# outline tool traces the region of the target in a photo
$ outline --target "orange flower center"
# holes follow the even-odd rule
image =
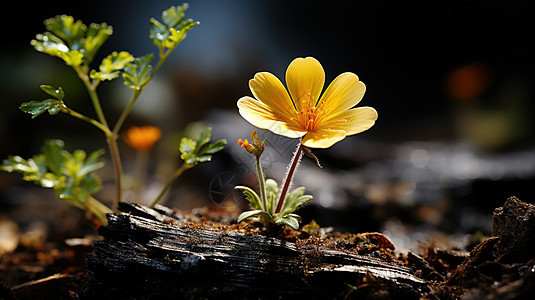
[[[298,120],[300,124],[303,129],[309,132],[313,132],[317,131],[320,123],[324,118],[327,111],[323,109],[323,105],[319,105],[324,101],[322,101],[316,105],[316,101],[312,98],[310,93],[306,93],[303,97],[300,98],[300,108],[299,113]]]

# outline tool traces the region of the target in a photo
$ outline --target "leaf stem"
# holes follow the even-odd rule
[[[96,88],[98,84],[98,82],[94,85],[90,82],[89,77],[86,72],[85,72],[78,66],[73,67],[82,81],[86,87],[98,118],[100,122],[108,128],[108,125],[100,104],[99,98],[96,92]],[[83,68],[87,70],[87,67]]]
[[[116,207],[118,203],[122,201],[122,172],[123,174],[121,159],[117,142],[117,135],[108,136],[107,141],[110,151],[115,172],[116,191],[116,195],[114,203],[114,207]]]
[[[85,205],[90,212],[97,218],[102,225],[106,226],[108,223],[106,216],[106,214],[114,212],[108,207],[96,199],[90,196],[87,200],[86,199]]]
[[[112,133],[109,129],[108,127],[97,121],[91,118],[77,112],[65,106],[64,108],[63,106],[63,112],[67,114],[87,122],[93,125],[102,131],[108,136],[112,135]]]
[[[164,187],[154,201],[151,203],[150,208],[154,208],[154,207],[161,199],[174,182],[175,181],[181,176],[183,172],[193,167],[194,165],[186,163],[183,163],[176,171],[172,178],[168,181]]]
[[[302,152],[302,148],[301,141],[299,141],[298,145],[291,162],[288,172],[284,181],[284,184],[279,197],[276,210],[275,209],[275,214],[280,212],[281,209],[290,185],[291,185],[292,180],[299,161],[300,161],[303,154]]]
[[[132,98],[127,106],[122,112],[113,129],[113,133],[114,135],[118,135],[118,134],[128,115],[129,115],[141,93],[143,90],[144,86],[139,89],[135,90],[133,95]]]

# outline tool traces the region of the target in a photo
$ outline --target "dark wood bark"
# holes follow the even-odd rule
[[[123,213],[109,215],[109,225],[100,229],[101,235],[105,237],[104,241],[95,241],[95,255],[88,257],[88,267],[94,277],[92,290],[99,296],[135,299],[190,298],[194,299],[209,298],[260,299],[287,298],[294,296],[306,296],[311,299],[327,299],[360,296],[417,299],[429,290],[427,282],[415,276],[412,270],[393,259],[358,255],[348,251],[330,249],[320,243],[292,242],[272,237],[245,234],[225,229],[208,229],[188,223],[178,214],[163,207],[153,210],[139,205],[122,203],[119,208]]]

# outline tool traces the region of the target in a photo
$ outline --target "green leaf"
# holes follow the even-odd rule
[[[73,66],[78,66],[82,64],[89,65],[97,52],[112,33],[113,29],[105,23],[99,24],[92,23],[88,27],[79,20],[75,21],[72,16],[64,15],[59,15],[54,18],[47,19],[44,23],[48,31],[42,34],[38,34],[31,43],[37,51],[49,54],[49,55],[56,56],[64,60],[66,64]]]
[[[46,160],[48,169],[53,172],[57,176],[61,176],[63,171],[64,162],[65,162],[67,158],[67,154],[64,148],[64,142],[61,140],[55,139],[57,140],[49,140],[45,141],[44,146],[43,144],[42,150]]]
[[[139,58],[135,58],[135,60],[124,68],[123,77],[125,85],[134,90],[138,90],[142,88],[147,84],[148,84],[151,78],[151,73],[152,67],[150,63],[154,56],[152,53],[151,53]]]
[[[121,69],[122,71],[130,62],[134,61],[134,57],[129,53],[125,51],[120,52],[114,52],[103,59],[99,68],[100,71],[91,70],[90,77],[94,79],[96,78],[102,80],[111,80],[117,78]]]
[[[281,215],[286,215],[291,213],[295,211],[302,205],[303,205],[309,201],[313,198],[311,195],[304,195],[305,189],[304,187],[298,187],[289,193],[284,201],[283,206],[281,209]]]
[[[240,222],[249,218],[261,215],[266,213],[261,210],[254,210],[252,211],[247,211],[240,214],[237,219],[237,223],[241,223]]]
[[[242,190],[243,194],[244,194],[246,199],[250,204],[250,206],[254,209],[258,210],[262,210],[262,207],[260,198],[256,192],[250,188],[245,186],[236,186],[235,189],[238,190]]]
[[[61,52],[57,52],[56,55],[64,60],[66,64],[75,67],[81,65],[83,61],[83,54],[79,51],[75,50],[77,51]]]
[[[55,115],[65,108],[64,103],[60,100],[50,99],[42,101],[33,101],[22,103],[19,109],[26,113],[31,114],[33,119],[40,115],[46,111],[48,111],[50,115]]]
[[[166,10],[162,12],[162,20],[168,28],[173,28],[178,25],[181,20],[185,17],[185,10],[190,6],[186,3],[185,3],[181,6],[173,6]]]
[[[149,36],[153,43],[161,49],[167,48],[169,49],[173,49],[186,37],[186,33],[199,23],[190,19],[184,20],[185,15],[185,11],[188,7],[188,3],[181,6],[171,7],[162,13],[162,23],[153,18],[150,21],[150,34]]]
[[[85,56],[84,60],[87,65],[91,63],[95,55],[104,43],[113,33],[113,28],[105,23],[98,24],[94,23],[90,23],[86,36],[84,40],[82,40],[83,44],[84,52]]]
[[[210,141],[211,137],[211,132],[212,128],[210,127],[206,127],[201,133],[199,138],[196,143],[197,144],[195,150],[196,153],[200,153],[201,150],[203,146],[204,146]]]
[[[282,225],[286,225],[290,227],[295,230],[298,230],[299,228],[299,222],[295,217],[291,216],[285,216],[275,221],[275,224]]]
[[[78,50],[82,49],[82,41],[84,34],[87,29],[85,25],[79,20],[75,21],[72,16],[64,15],[59,15],[54,18],[47,19],[44,22],[46,29],[66,43],[70,50]]]
[[[55,87],[48,85],[40,85],[41,90],[48,94],[49,95],[59,100],[63,100],[64,96],[64,92],[62,88],[62,87],[55,88]]]
[[[3,161],[2,165],[0,165],[0,170],[8,172],[15,172],[22,173],[24,181],[31,181],[42,186],[46,188],[51,188],[60,183],[58,179],[54,174],[48,173],[45,162],[46,160],[43,155],[37,155],[32,158],[26,160],[19,156],[10,156]]]
[[[195,152],[197,142],[190,138],[184,137],[183,137],[180,142],[180,144],[179,149],[182,154],[186,154],[193,155]]]
[[[210,145],[206,147],[202,150],[202,153],[211,154],[213,154],[220,151],[224,149],[227,143],[226,139],[221,139],[223,140],[219,140]]]

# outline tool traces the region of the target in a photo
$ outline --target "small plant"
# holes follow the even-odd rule
[[[297,230],[299,227],[300,216],[294,213],[298,207],[311,200],[312,196],[308,195],[304,195],[305,187],[300,187],[295,189],[286,195],[284,199],[284,203],[279,211],[276,213],[277,204],[280,197],[280,192],[277,181],[270,179],[265,180],[260,160],[261,154],[263,153],[265,140],[260,142],[257,132],[253,131],[250,144],[247,139],[243,141],[240,139],[238,143],[248,152],[254,155],[256,159],[256,163],[260,195],[250,188],[245,186],[236,186],[235,189],[242,190],[250,204],[253,210],[244,212],[238,217],[237,221],[239,222],[252,217],[260,217],[265,227],[269,228],[269,224],[286,225]]]
[[[35,118],[46,112],[52,115],[63,113],[87,122],[102,131],[106,139],[114,168],[115,180],[115,203],[122,201],[123,188],[122,183],[123,172],[118,142],[123,124],[143,91],[169,56],[185,38],[187,33],[199,23],[184,17],[188,4],[170,7],[162,13],[161,22],[155,19],[150,19],[150,33],[149,37],[158,48],[158,61],[154,67],[151,64],[155,56],[151,53],[137,58],[125,51],[118,52],[114,51],[103,59],[97,69],[92,69],[91,64],[101,46],[113,33],[113,28],[105,23],[86,25],[70,16],[60,15],[44,21],[47,31],[42,34],[38,34],[31,44],[36,50],[59,58],[73,69],[86,88],[97,117],[95,119],[70,108],[63,88],[43,85],[39,88],[52,98],[40,101],[31,101],[21,104],[20,109]],[[44,187],[54,188],[58,196],[73,205],[92,212],[102,224],[107,224],[105,214],[112,211],[92,196],[101,189],[100,180],[93,171],[103,166],[99,159],[103,153],[102,149],[87,156],[81,149],[70,153],[63,149],[64,141],[54,140],[45,143],[43,153],[26,160],[18,156],[10,156],[0,165],[0,169],[9,172],[19,172],[23,174],[23,179],[37,183]],[[184,138],[180,143],[181,158],[185,161],[183,165],[154,202],[153,206],[160,200],[163,194],[182,172],[201,162],[210,161],[211,155],[224,148],[226,141],[221,140],[209,146],[211,128],[207,128],[198,139]],[[113,126],[110,126],[101,106],[97,89],[103,81],[110,81],[120,77],[121,73],[124,85],[132,90],[131,100],[123,110]],[[146,131],[126,134],[126,141],[139,152],[148,152],[161,135],[159,130],[150,129]]]
[[[260,141],[255,131],[251,136],[252,143],[240,140],[239,144],[256,157],[260,196],[248,187],[240,186],[235,188],[243,191],[253,210],[244,212],[238,217],[238,222],[253,217],[261,217],[265,223],[284,224],[298,230],[299,215],[292,213],[300,206],[313,198],[304,194],[304,188],[299,188],[289,191],[295,172],[304,153],[316,159],[309,148],[327,148],[342,140],[347,136],[362,132],[372,127],[378,116],[376,110],[370,107],[352,108],[360,102],[365,92],[365,86],[354,73],[346,72],[335,78],[321,96],[325,80],[325,73],[320,63],[312,57],[293,59],[286,72],[286,78],[289,94],[279,79],[271,73],[265,72],[258,73],[249,82],[249,86],[255,98],[245,96],[238,100],[237,105],[241,116],[254,126],[272,131],[273,133],[292,138],[299,138],[299,142],[289,165],[287,173],[280,191],[276,182],[268,179],[264,183],[264,177],[260,163],[260,156],[264,148],[264,142]]]

